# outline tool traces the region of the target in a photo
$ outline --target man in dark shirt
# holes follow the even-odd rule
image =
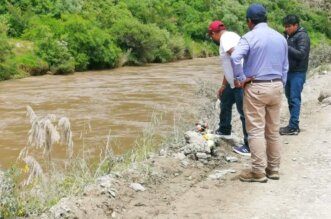
[[[285,90],[285,94],[287,98],[290,114],[290,118],[288,126],[280,128],[280,135],[298,135],[300,131],[299,125],[299,121],[301,102],[301,94],[306,78],[306,74],[308,67],[309,56],[310,48],[310,40],[308,34],[304,28],[300,27],[299,20],[298,16],[294,15],[287,15],[283,20],[283,24],[285,28],[285,37],[287,38],[288,46],[288,50],[289,68]]]

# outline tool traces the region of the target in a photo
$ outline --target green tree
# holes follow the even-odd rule
[[[50,35],[39,41],[38,42],[38,47],[39,49],[37,54],[42,58],[48,62],[51,71],[57,74],[60,74],[71,73],[75,71],[75,61],[70,52],[69,51],[68,46],[66,42],[55,39]]]
[[[17,68],[15,64],[14,63],[10,63],[9,60],[12,55],[12,47],[9,43],[7,36],[7,34],[8,28],[6,23],[5,20],[1,19],[0,22],[0,80],[4,80],[9,79],[14,75],[17,73]]]
[[[76,61],[76,70],[85,70],[89,68],[93,69],[114,67],[116,64],[120,53],[120,49],[116,46],[111,35],[104,31],[99,28],[96,24],[85,19],[80,16],[76,15],[67,15],[62,18],[64,25],[64,29],[63,38],[68,43],[68,47],[70,51],[73,55]]]
[[[12,48],[9,43],[8,40],[7,35],[8,27],[5,20],[1,19],[0,22],[0,63],[5,62],[12,53]]]
[[[169,47],[169,34],[166,30],[162,30],[155,25],[149,25],[143,24],[136,20],[132,19],[126,19],[116,22],[111,29],[111,34],[114,36],[117,43],[123,51],[132,50],[131,54],[129,58],[129,63],[134,64],[140,64],[150,62],[165,62],[171,60],[173,54]]]
[[[64,13],[80,13],[82,10],[83,5],[84,1],[82,0],[56,0],[54,6],[54,12],[53,12],[55,16],[59,17]]]

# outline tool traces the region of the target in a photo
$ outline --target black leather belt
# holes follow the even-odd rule
[[[269,83],[281,81],[283,80],[279,78],[275,79],[267,80],[252,80],[249,82],[254,83]]]

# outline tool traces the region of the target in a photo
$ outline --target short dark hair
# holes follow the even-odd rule
[[[265,17],[256,18],[252,19],[247,17],[246,20],[248,21],[249,18],[253,24],[256,25],[260,23],[266,23],[267,21],[267,16],[263,16]]]
[[[299,24],[300,22],[300,20],[298,16],[296,15],[287,15],[287,16],[283,18],[283,25],[290,25]]]

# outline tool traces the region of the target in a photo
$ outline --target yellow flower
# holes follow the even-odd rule
[[[208,139],[208,134],[206,134],[201,137],[205,138],[203,139],[207,141]]]
[[[29,170],[29,168],[27,164],[25,164],[22,170],[23,173],[27,173]]]
[[[19,217],[20,216],[24,216],[25,212],[24,209],[20,209],[18,212]]]

